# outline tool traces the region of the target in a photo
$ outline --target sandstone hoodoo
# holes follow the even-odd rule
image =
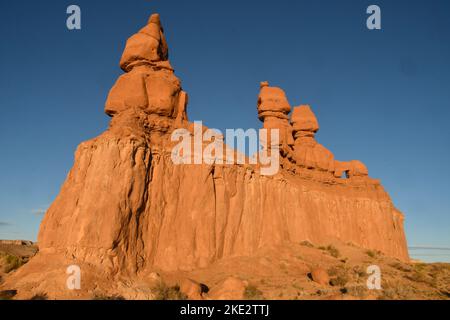
[[[319,124],[310,106],[294,107],[290,117],[291,107],[283,90],[262,82],[256,109],[265,129],[280,129],[280,170],[273,176],[261,176],[258,165],[197,164],[176,166],[171,159],[171,133],[178,128],[185,128],[193,134],[193,124],[187,120],[188,99],[168,60],[169,55],[163,29],[158,15],[151,15],[147,25],[127,41],[120,65],[125,72],[112,88],[106,101],[105,112],[112,117],[109,129],[98,137],[81,144],[76,151],[74,164],[59,194],[44,217],[38,237],[39,253],[14,276],[24,284],[28,282],[51,283],[55,287],[64,288],[67,264],[80,265],[86,274],[90,269],[98,278],[113,279],[128,277],[145,277],[155,271],[191,270],[205,267],[228,257],[251,256],[259,249],[272,246],[285,246],[305,240],[324,245],[338,241],[381,252],[404,261],[409,260],[403,226],[403,216],[395,207],[378,180],[370,178],[364,164],[358,161],[337,161],[331,152],[316,141]],[[55,282],[60,273],[63,280]]]

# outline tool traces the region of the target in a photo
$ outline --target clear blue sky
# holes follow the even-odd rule
[[[261,125],[256,116],[256,100],[260,81],[267,80],[285,90],[292,105],[311,104],[319,119],[321,127],[317,138],[341,160],[359,159],[367,164],[371,177],[380,178],[399,209],[404,212],[408,242],[412,246],[450,247],[450,192],[449,147],[450,125],[450,1],[383,1],[379,0],[305,1],[209,1],[144,1],[57,0],[35,1],[0,1],[0,111],[0,238],[21,238],[35,240],[43,212],[52,203],[73,163],[73,155],[78,143],[98,135],[107,128],[109,118],[102,111],[109,90],[121,72],[118,65],[125,40],[145,24],[150,13],[160,12],[170,50],[170,60],[190,97],[189,116],[191,120],[202,120],[211,128],[257,128]],[[80,5],[82,12],[82,31],[68,31],[66,27],[66,7],[71,4]],[[366,27],[366,8],[371,4],[380,5],[382,12],[382,31],[369,31]],[[450,260],[450,251],[416,251],[424,260]]]

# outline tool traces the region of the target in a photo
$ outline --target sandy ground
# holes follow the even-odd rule
[[[155,270],[167,287],[175,286],[187,278],[197,281],[210,289],[219,285],[225,279],[235,276],[249,284],[243,298],[256,300],[263,299],[275,300],[368,299],[450,299],[450,264],[438,263],[431,264],[419,263],[404,263],[376,252],[362,249],[350,244],[335,244],[321,247],[305,242],[283,246],[265,248],[255,253],[254,257],[235,257],[219,261],[207,268],[186,272],[166,272]],[[151,292],[152,290],[147,274],[123,281],[117,285],[117,280],[99,281],[94,277],[86,276],[95,285],[74,297],[61,294],[47,294],[44,287],[30,285],[21,287],[20,276],[20,269],[4,272],[6,254],[18,256],[24,263],[37,252],[35,246],[10,246],[0,247],[3,257],[0,261],[1,278],[0,290],[18,290],[22,293],[10,298],[29,299],[36,296],[51,299],[87,299],[120,297],[120,293],[114,294],[114,288],[126,286],[134,291],[139,285],[139,292]],[[367,281],[370,275],[367,271],[368,266],[377,266],[381,272],[381,290],[367,288]],[[326,271],[330,281],[320,284],[312,279],[311,271],[318,268]],[[37,272],[50,262],[37,257],[30,262]],[[145,299],[146,295],[135,295],[135,299]],[[20,279],[10,282],[6,281],[9,277]],[[90,273],[98,275],[98,270],[91,269]]]

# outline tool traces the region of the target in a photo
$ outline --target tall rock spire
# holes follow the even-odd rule
[[[159,14],[152,14],[148,20],[148,24],[137,33],[130,37],[127,42],[120,63],[122,69],[127,72],[131,70],[135,64],[148,63],[164,61],[168,61],[168,48],[161,23]]]
[[[187,121],[186,109],[188,101],[187,93],[182,90],[180,80],[176,77],[168,59],[168,49],[159,15],[154,13],[149,19],[148,24],[128,39],[121,59],[120,66],[126,73],[119,77],[109,94],[105,104],[105,112],[109,115],[115,117],[119,114],[125,114],[141,112],[152,116],[146,119],[150,131],[165,134],[175,125],[180,125],[183,121]]]
[[[309,105],[302,105],[298,107],[295,107],[291,119],[293,126],[293,131],[295,136],[294,153],[294,159],[298,165],[308,168],[313,168],[324,171],[334,172],[334,156],[330,151],[320,144],[315,141],[315,134],[319,129],[319,124],[316,117],[312,111]]]

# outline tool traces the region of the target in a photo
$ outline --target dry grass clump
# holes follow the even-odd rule
[[[319,249],[326,251],[332,256],[336,258],[338,258],[340,255],[340,253],[338,249],[332,245],[329,245],[325,247],[324,246],[320,246]]]
[[[9,253],[0,252],[0,265],[3,265],[3,272],[8,273],[21,267],[24,263],[22,259],[14,255],[8,254]]]
[[[413,270],[409,265],[398,262],[394,262],[396,263],[389,264],[389,266],[403,272],[409,272]]]
[[[300,242],[300,245],[312,248],[314,248],[314,245],[310,242],[307,240],[303,240],[305,241]]]
[[[4,291],[0,291],[0,300],[10,300],[17,294],[17,290],[2,290]]]
[[[93,300],[126,300],[123,296],[117,295],[108,295],[100,293],[98,293],[94,295]]]
[[[261,300],[263,299],[263,295],[261,291],[255,286],[253,285],[248,285],[245,290],[244,295],[245,299],[252,300]]]
[[[368,290],[367,286],[361,285],[356,285],[352,286],[348,286],[344,288],[345,293],[355,297],[362,298],[363,298],[367,296],[369,290]]]
[[[330,284],[331,286],[340,287],[344,287],[350,280],[350,276],[348,275],[348,271],[346,267],[342,266],[333,266],[335,267],[331,267],[328,271],[329,276],[333,278],[330,279]]]
[[[41,292],[36,294],[29,300],[48,300],[48,295],[45,293],[43,292]]]
[[[434,278],[429,276],[426,272],[422,271],[418,271],[416,270],[406,276],[406,278],[412,281],[417,282],[424,283],[428,285],[433,287],[437,284]]]
[[[371,250],[367,250],[365,253],[370,257],[372,258],[376,258],[378,255],[376,251]]]
[[[350,280],[348,276],[343,274],[341,274],[335,277],[330,280],[330,285],[340,287],[344,287],[349,281]]]
[[[177,285],[169,287],[164,283],[162,282],[152,289],[155,294],[155,300],[187,300],[187,296],[183,293],[180,291],[180,287]]]
[[[410,298],[415,296],[415,289],[408,285],[402,284],[402,283],[398,281],[394,282],[390,281],[386,281],[382,283],[382,288],[381,295],[377,298],[380,300],[393,300],[410,299]]]

